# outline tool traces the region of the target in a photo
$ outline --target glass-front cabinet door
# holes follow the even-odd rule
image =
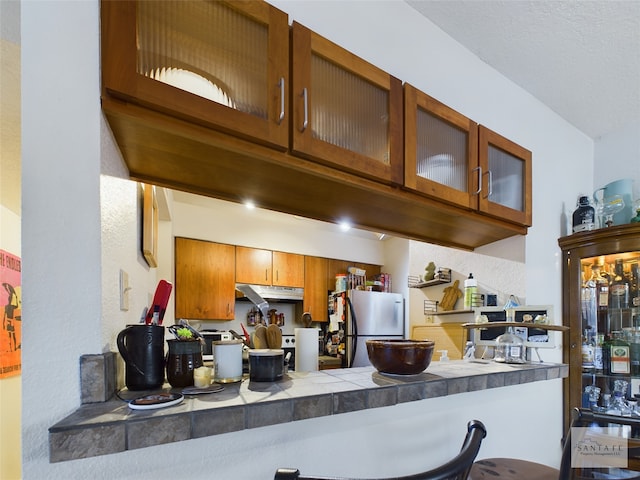
[[[405,148],[405,186],[411,189],[443,201],[473,209],[478,208],[479,179],[477,137],[478,128],[477,124],[461,114],[410,85],[404,84]]]
[[[292,28],[292,128],[291,149],[296,154],[330,166],[393,184],[401,184],[403,180],[402,135],[402,85],[401,81],[362,59],[299,24],[294,22]]]
[[[619,226],[578,233],[560,239],[559,243],[563,251],[563,311],[564,323],[570,327],[570,343],[564,347],[565,360],[570,366],[569,380],[565,384],[565,416],[574,407],[592,408],[597,411],[622,415],[640,415],[636,402],[640,395],[640,223]]]
[[[479,196],[479,207],[480,211],[496,217],[530,227],[532,223],[532,191],[531,164],[532,156],[531,152],[485,127],[480,124],[479,129],[479,155],[480,173],[482,180]]]
[[[197,0],[186,1],[176,0],[109,1],[103,0],[101,4],[103,72],[103,87],[110,95],[202,125],[284,149],[288,146],[289,33],[288,18],[285,13],[261,1],[236,2]]]

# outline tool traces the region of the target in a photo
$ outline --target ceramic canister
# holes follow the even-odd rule
[[[214,381],[218,383],[232,383],[242,380],[242,351],[243,343],[239,340],[222,340],[220,341],[214,341],[212,345],[214,366]]]

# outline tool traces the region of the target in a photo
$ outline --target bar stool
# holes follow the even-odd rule
[[[564,443],[561,465],[559,470],[538,463],[522,460],[507,458],[492,458],[475,461],[471,469],[468,480],[573,480],[606,479],[610,480],[623,479],[640,479],[640,418],[595,413],[588,409],[576,408],[572,411],[572,422]],[[587,429],[579,441],[585,445],[592,445],[596,442],[601,442],[607,438],[615,443],[621,441],[628,442],[626,468],[608,467],[606,458],[601,461],[602,465],[592,466],[587,464],[572,466],[572,458],[573,448],[571,439],[572,427],[586,427]],[[629,438],[621,435],[619,426],[631,426]],[[604,427],[611,427],[611,433],[605,432]]]

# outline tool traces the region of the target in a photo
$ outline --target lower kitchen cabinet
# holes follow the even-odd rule
[[[437,351],[447,350],[450,360],[458,360],[462,358],[467,337],[467,331],[462,327],[462,323],[446,323],[422,325],[412,325],[410,338],[416,340],[431,340],[435,342],[435,349],[433,361],[438,361],[440,357]]]
[[[234,320],[235,314],[235,246],[191,239],[176,237],[175,242],[175,316],[176,320],[181,318],[203,320]]]

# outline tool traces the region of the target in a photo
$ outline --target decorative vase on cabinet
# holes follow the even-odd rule
[[[612,399],[615,387],[623,381],[627,387],[624,397],[631,398],[640,393],[640,292],[638,268],[640,261],[640,224],[628,224],[619,226],[577,233],[559,239],[563,260],[563,317],[565,325],[570,326],[569,341],[564,343],[563,362],[570,365],[569,376],[564,382],[564,406],[565,428],[569,425],[571,408],[586,407],[606,412],[608,399]],[[613,298],[620,282],[628,286],[626,299]],[[617,278],[622,271],[622,280]]]

